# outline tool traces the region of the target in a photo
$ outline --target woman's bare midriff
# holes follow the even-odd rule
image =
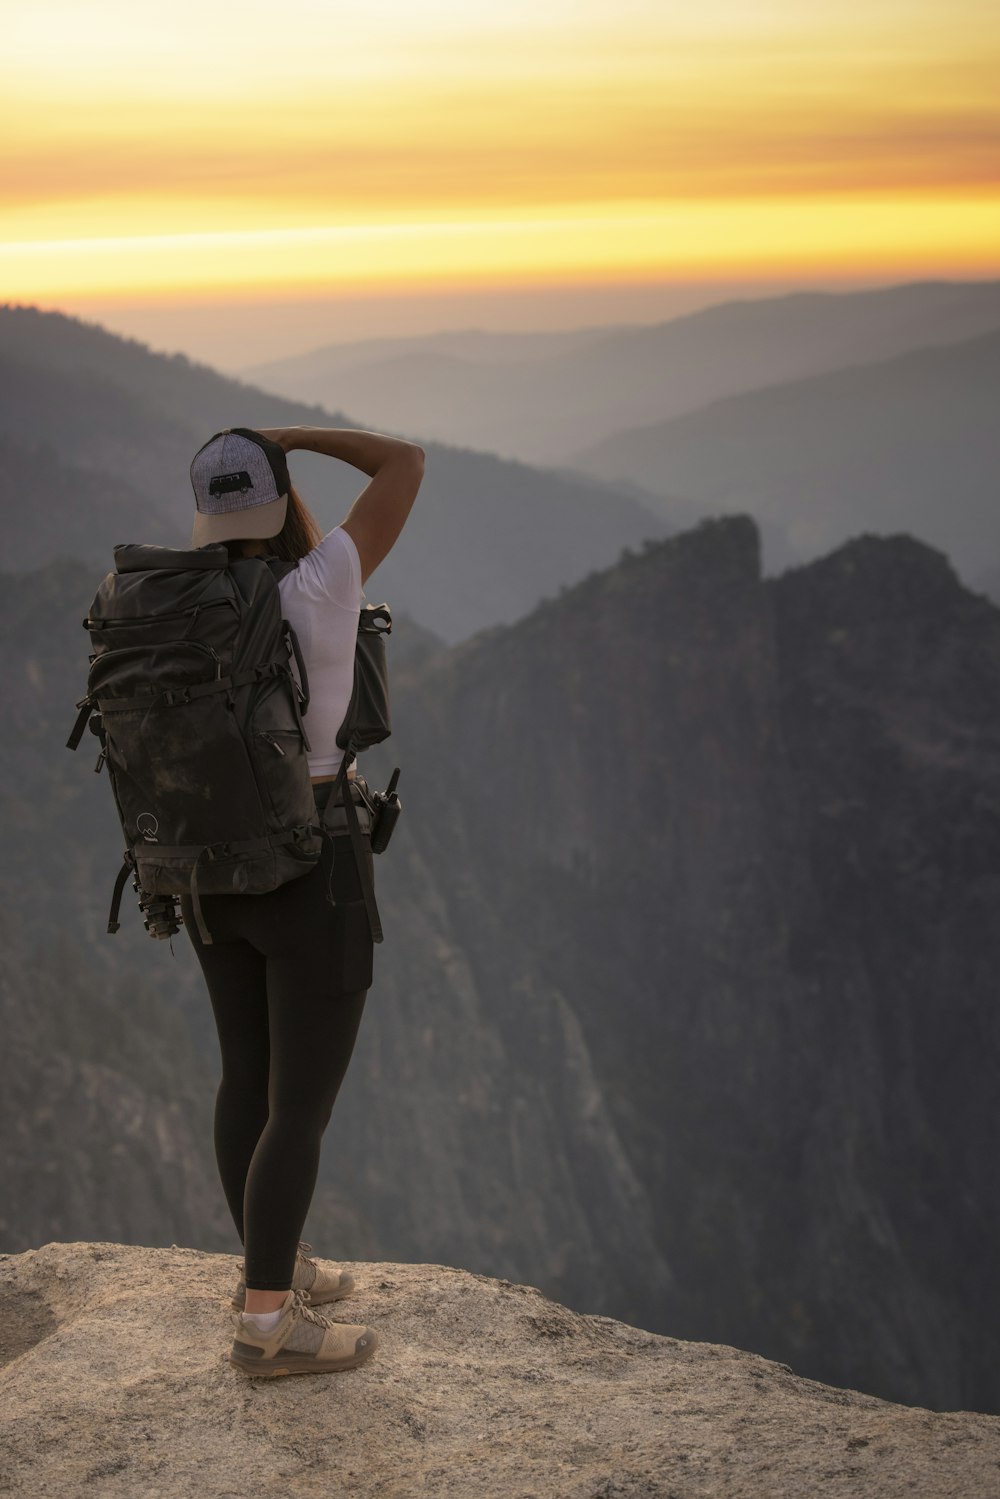
[[[331,775],[316,777],[310,777],[312,784],[319,784],[337,779],[339,772]],[[353,779],[356,775],[356,771],[350,769],[347,773],[347,779]]]

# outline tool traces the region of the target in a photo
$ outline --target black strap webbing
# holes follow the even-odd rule
[[[166,689],[129,698],[109,698],[98,695],[96,702],[102,713],[123,712],[149,708],[154,705],[172,706],[185,703],[218,692],[231,692],[239,687],[252,684],[268,676],[276,676],[283,673],[291,677],[290,668],[283,663],[270,662],[252,670],[214,679],[206,682]]]
[[[320,818],[321,826],[325,833],[325,816],[331,802],[335,803],[339,792],[344,803],[349,831],[373,941],[380,944],[384,937],[368,867],[364,854],[364,845],[350,781],[345,773],[353,752],[350,743],[343,758],[333,790]]]
[[[298,729],[301,736],[304,748],[308,754],[312,752],[312,746],[307,736],[303,721],[299,693],[293,679],[293,689],[292,703]]]
[[[197,886],[198,865],[202,857],[210,851],[208,845],[200,851],[193,864],[189,890],[196,923],[203,944],[212,946],[213,940],[205,922],[203,911]]]
[[[89,695],[77,703],[79,713],[70,736],[66,743],[66,747],[75,751],[78,747],[92,707],[92,701]]]
[[[189,845],[171,846],[158,844],[152,845],[137,844],[144,852],[162,859],[187,860],[206,850],[210,859],[265,852],[275,846],[300,841],[309,829],[309,825],[301,825],[281,835],[267,835],[252,839],[222,842],[209,845]]]
[[[115,883],[107,930],[108,934],[116,933],[120,925],[118,918],[124,886],[129,875],[135,866],[130,852],[126,852],[125,861]]]

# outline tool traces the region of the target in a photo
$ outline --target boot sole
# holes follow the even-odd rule
[[[228,1361],[249,1376],[269,1378],[286,1375],[345,1371],[360,1366],[370,1358],[378,1346],[379,1340],[373,1330],[366,1333],[366,1344],[363,1349],[337,1359],[326,1359],[322,1360],[292,1351],[258,1359],[242,1356],[237,1352],[235,1344]]]

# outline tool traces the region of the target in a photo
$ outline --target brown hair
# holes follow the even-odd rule
[[[322,539],[322,532],[317,522],[296,491],[294,485],[290,483],[285,521],[281,531],[266,541],[269,551],[281,559],[296,562],[314,548]],[[229,550],[231,559],[243,556],[244,540],[238,539],[225,542]]]

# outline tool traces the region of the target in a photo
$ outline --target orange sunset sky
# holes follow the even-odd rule
[[[882,284],[927,277],[990,278],[1000,266],[1000,7],[992,0],[787,0],[702,0],[693,6],[650,0],[449,3],[445,0],[368,0],[359,3],[176,0],[161,8],[109,0],[90,4],[17,1],[8,12],[0,68],[0,139],[4,162],[1,297],[64,309],[227,367],[345,337],[452,326],[537,327],[648,320],[740,290],[760,294],[793,285]],[[240,334],[248,306],[259,310],[254,335]],[[227,358],[211,356],[222,335]]]

